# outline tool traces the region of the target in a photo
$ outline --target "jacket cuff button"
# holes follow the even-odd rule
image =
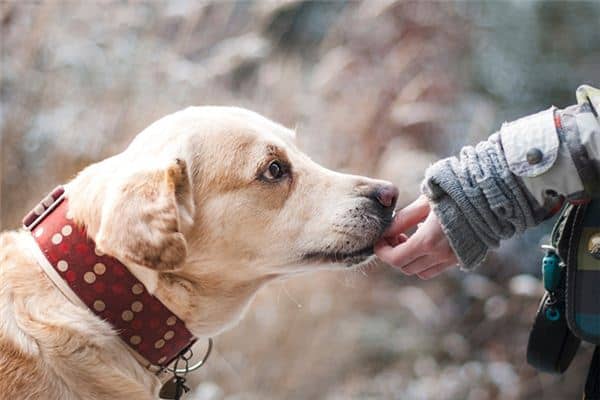
[[[543,158],[543,154],[541,150],[537,148],[532,148],[526,152],[526,159],[529,164],[533,165],[537,164],[541,162]]]

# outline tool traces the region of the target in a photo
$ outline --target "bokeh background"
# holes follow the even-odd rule
[[[157,118],[190,105],[221,104],[245,106],[298,130],[300,144],[314,159],[331,168],[390,179],[401,187],[401,205],[415,199],[424,169],[435,159],[454,154],[464,145],[482,140],[499,128],[501,123],[549,107],[573,104],[575,88],[582,83],[600,85],[600,2],[513,1],[429,2],[375,0],[360,2],[242,1],[4,1],[0,3],[1,32],[0,94],[1,158],[0,228],[16,229],[23,214],[43,195],[85,166],[122,150],[135,134]],[[363,271],[319,272],[276,284],[261,292],[242,324],[216,339],[216,350],[207,366],[193,378],[194,399],[214,400],[277,399],[395,399],[408,400],[577,399],[581,392],[591,352],[585,346],[565,376],[539,374],[525,363],[526,340],[541,290],[539,245],[549,228],[548,224],[502,246],[476,273],[453,272],[433,281],[420,282],[379,265]]]

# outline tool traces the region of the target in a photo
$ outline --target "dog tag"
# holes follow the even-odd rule
[[[176,387],[177,383],[175,377],[174,377],[169,380],[170,381],[165,382],[161,388],[159,393],[159,397],[162,399],[172,400],[175,399]]]
[[[167,400],[178,400],[186,393],[190,390],[185,384],[185,378],[175,376],[163,384],[159,393],[159,398]]]

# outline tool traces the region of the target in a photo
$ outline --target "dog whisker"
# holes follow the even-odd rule
[[[286,287],[284,282],[282,285],[284,292],[292,302],[294,302],[299,309],[303,307],[301,303],[296,300],[289,292],[287,289],[287,285]]]

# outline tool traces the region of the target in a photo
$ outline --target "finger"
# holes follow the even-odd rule
[[[404,208],[397,211],[391,226],[384,235],[386,237],[394,237],[412,227],[426,218],[430,210],[429,202],[425,196],[420,196],[420,197],[408,205]]]
[[[401,234],[395,237],[390,239],[390,244],[393,246],[397,246],[407,241],[408,240],[408,236],[406,234],[402,233]]]
[[[439,257],[428,255],[424,256],[420,257],[408,264],[401,268],[401,271],[407,275],[411,275],[418,274],[427,270],[441,263]]]
[[[449,269],[456,267],[458,265],[454,262],[444,262],[446,263],[441,263],[430,268],[417,274],[418,277],[424,280],[430,279],[436,276]]]
[[[416,259],[424,255],[422,251],[418,246],[418,242],[408,238],[407,242],[392,247],[387,241],[383,240],[376,244],[374,249],[376,254],[380,259],[388,264],[397,268],[400,268],[410,263]]]
[[[421,225],[417,231],[412,235],[410,239],[419,242],[419,245],[423,250],[425,254],[434,255],[437,257],[439,263],[443,261],[450,262],[454,264],[458,264],[458,260],[448,241],[448,239],[443,231],[435,214],[436,213],[430,213],[426,219]]]
[[[407,241],[408,240],[408,236],[406,234],[402,233],[394,237],[388,237],[390,238],[383,237],[377,242],[384,242],[384,244],[387,244],[393,247],[397,246]]]

